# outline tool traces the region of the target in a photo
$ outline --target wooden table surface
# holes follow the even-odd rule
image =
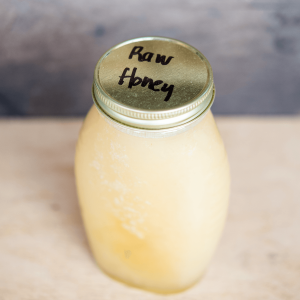
[[[218,125],[226,145],[231,165],[232,179],[232,192],[228,220],[219,246],[207,273],[201,282],[183,293],[166,296],[154,294],[126,286],[109,278],[98,269],[91,255],[84,232],[75,190],[73,164],[75,145],[82,119],[0,120],[0,300],[7,300],[61,300],[77,299],[92,300],[128,300],[172,299],[209,300],[258,300],[267,299],[271,300],[300,299],[300,118],[217,118]]]

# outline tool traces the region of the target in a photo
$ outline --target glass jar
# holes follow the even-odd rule
[[[94,77],[93,92],[94,104],[87,116],[82,127],[76,149],[75,169],[78,194],[83,219],[89,242],[94,256],[100,268],[112,277],[130,285],[160,293],[171,293],[183,290],[194,284],[203,274],[212,256],[223,228],[227,210],[229,194],[229,168],[225,149],[210,109],[214,98],[214,87],[211,67],[206,58],[196,49],[182,42],[170,38],[148,37],[130,40],[113,47],[102,56],[96,66]]]

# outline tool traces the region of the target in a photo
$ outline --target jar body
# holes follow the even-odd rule
[[[76,150],[75,170],[78,195],[85,227],[91,248],[98,265],[111,276],[125,283],[156,292],[163,293],[177,292],[185,289],[193,284],[202,276],[213,253],[221,233],[226,216],[229,194],[229,169],[226,152],[212,115],[210,111],[196,126],[185,132],[174,136],[162,138],[146,138],[129,135],[114,128],[100,115],[94,105],[88,114],[81,131]]]

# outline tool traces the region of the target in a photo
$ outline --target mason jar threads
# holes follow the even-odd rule
[[[117,45],[109,50],[101,57],[96,66],[92,91],[94,103],[83,124],[76,148],[75,169],[77,189],[83,220],[90,245],[94,256],[101,269],[112,277],[130,285],[160,293],[171,293],[183,290],[194,284],[203,274],[213,254],[223,228],[227,210],[229,194],[229,167],[225,149],[210,109],[214,99],[215,91],[211,66],[203,54],[191,46],[174,39],[158,37],[144,37],[130,40]]]

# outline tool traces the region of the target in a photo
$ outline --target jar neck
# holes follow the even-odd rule
[[[121,123],[115,120],[106,114],[100,107],[96,105],[96,107],[101,117],[102,117],[113,127],[118,130],[127,134],[139,137],[146,138],[162,138],[174,136],[187,131],[195,126],[204,119],[206,115],[209,111],[211,107],[209,107],[198,116],[192,120],[182,125],[165,129],[144,129],[132,127]]]

